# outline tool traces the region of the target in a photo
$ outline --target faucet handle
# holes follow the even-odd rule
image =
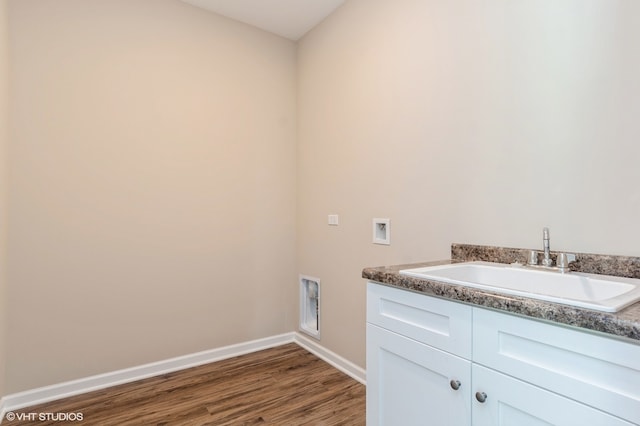
[[[568,258],[566,253],[560,253],[557,255],[556,266],[562,269],[568,268],[569,264]]]
[[[556,264],[559,270],[564,273],[566,272],[570,272],[569,263],[577,261],[576,256],[575,254],[567,253],[558,253]]]

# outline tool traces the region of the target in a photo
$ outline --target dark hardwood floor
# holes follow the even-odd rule
[[[2,425],[138,425],[318,425],[365,425],[365,387],[297,345],[292,343],[281,346],[197,367],[27,408],[16,413],[38,413],[34,421],[3,421]],[[41,421],[39,417],[43,413],[81,413],[83,421]]]

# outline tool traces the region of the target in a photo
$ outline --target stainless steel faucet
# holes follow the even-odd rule
[[[558,253],[555,267],[550,251],[550,244],[549,229],[545,226],[543,229],[543,255],[542,264],[538,266],[538,253],[536,250],[532,250],[529,254],[529,258],[526,266],[536,268],[543,268],[548,270],[552,270],[564,273],[569,272],[569,263],[576,260],[576,254]]]
[[[550,246],[549,229],[545,226],[543,229],[543,242],[544,256],[542,261],[542,265],[546,267],[550,267],[553,266],[553,262],[550,255]]]

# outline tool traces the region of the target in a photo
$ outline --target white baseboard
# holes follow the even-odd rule
[[[325,348],[316,342],[299,333],[294,333],[294,342],[328,363],[334,367],[348,375],[359,382],[366,385],[366,371],[360,367],[335,353]]]
[[[143,379],[205,364],[289,343],[294,342],[294,332],[242,343],[187,355],[116,371],[52,385],[29,390],[5,396],[0,400],[0,422],[4,419],[5,413],[51,401]]]
[[[292,332],[279,335],[210,350],[134,367],[30,390],[5,396],[0,401],[0,424],[4,418],[5,413],[63,398],[98,390],[151,377],[197,366],[293,342],[297,344],[361,383],[366,384],[366,375],[365,370],[296,332]]]

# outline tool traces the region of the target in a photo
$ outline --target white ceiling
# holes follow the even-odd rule
[[[224,16],[265,30],[295,41],[299,39],[312,28],[320,22],[347,0],[180,0],[191,5],[203,8]]]

